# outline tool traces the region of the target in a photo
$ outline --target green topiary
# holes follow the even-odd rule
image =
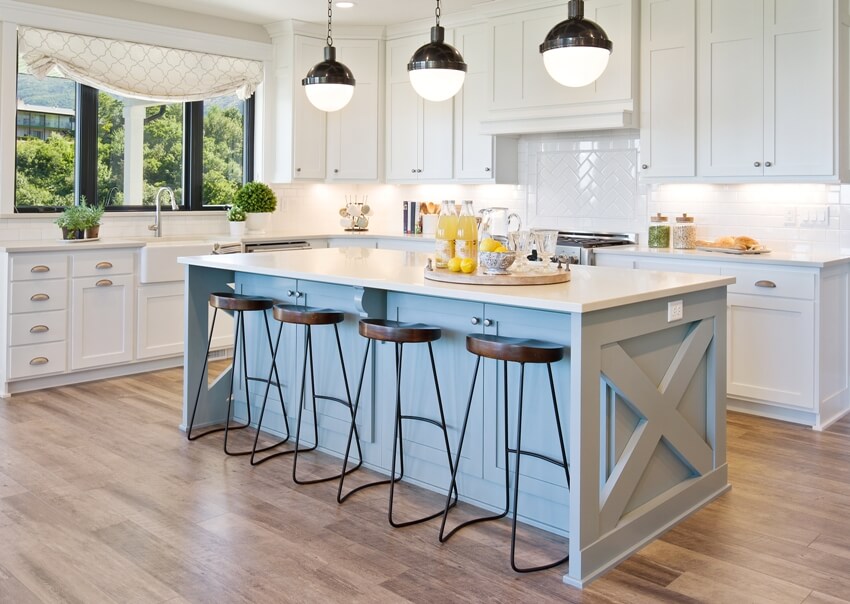
[[[276,208],[277,200],[271,188],[267,185],[261,182],[249,182],[239,189],[234,198],[234,206],[238,206],[247,213],[273,212]]]
[[[241,207],[237,205],[233,205],[228,209],[227,213],[227,217],[228,221],[235,222],[242,222],[246,220],[246,213]]]

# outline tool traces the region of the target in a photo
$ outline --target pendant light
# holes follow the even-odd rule
[[[336,50],[333,46],[332,29],[332,9],[331,0],[328,0],[328,22],[327,45],[324,49],[324,60],[311,68],[306,77],[301,80],[308,99],[313,106],[322,111],[331,112],[339,110],[348,104],[354,94],[355,79],[349,68],[336,60]]]
[[[440,25],[440,17],[441,13],[440,0],[436,0],[436,25],[431,28],[431,41],[417,49],[408,64],[408,72],[411,83],[415,91],[426,100],[438,102],[450,99],[460,90],[464,82],[467,66],[460,52],[452,46],[445,43],[445,30]]]
[[[584,18],[584,0],[568,0],[568,19],[559,23],[550,30],[539,49],[543,56],[545,66],[550,76],[560,84],[570,87],[580,87],[588,85],[600,77],[607,66],[613,45],[605,32],[598,24]]]

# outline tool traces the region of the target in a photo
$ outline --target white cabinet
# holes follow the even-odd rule
[[[379,176],[379,144],[382,132],[379,122],[379,97],[382,90],[380,72],[380,46],[378,40],[340,40],[334,44],[337,48],[337,58],[351,69],[356,81],[354,96],[347,106],[341,110],[327,114],[327,180],[332,181],[377,180]]]
[[[492,45],[489,27],[485,23],[455,29],[455,45],[462,54],[469,68],[462,89],[454,98],[454,178],[459,181],[482,182],[505,184],[517,183],[518,177],[517,139],[505,136],[497,137],[481,133],[481,121],[487,117],[488,75]]]
[[[489,20],[493,44],[493,57],[488,102],[490,111],[483,130],[490,134],[580,130],[636,126],[637,115],[633,115],[637,93],[638,21],[639,9],[637,0],[586,0],[585,15],[603,28],[614,44],[608,67],[596,82],[582,88],[568,88],[557,83],[546,73],[539,47],[550,29],[567,18],[566,2],[560,1],[546,7],[526,11],[518,1],[512,14],[504,14]]]
[[[414,90],[409,81],[407,65],[414,51],[428,40],[419,35],[387,41],[387,117],[386,176],[388,181],[446,181],[452,179],[453,119],[453,104],[450,100],[437,103],[423,100]],[[451,42],[450,36],[447,31],[447,41]]]
[[[378,249],[386,249],[410,252],[414,252],[433,253],[435,249],[435,240],[422,238],[412,236],[404,238],[391,238],[387,237],[378,239],[377,244]]]
[[[72,279],[71,317],[71,369],[74,370],[130,362],[133,357],[133,300],[134,278],[132,274],[104,277],[81,277]]]
[[[731,177],[764,176],[787,177],[822,177],[836,174],[836,144],[834,111],[836,95],[833,83],[834,55],[834,3],[828,0],[704,0],[698,3],[698,162],[700,175]]]
[[[696,0],[643,0],[641,7],[641,79],[640,160],[642,177],[693,177],[696,172]]]
[[[291,180],[321,180],[325,179],[326,131],[326,114],[311,105],[301,84],[301,80],[315,64],[322,60],[326,40],[297,35],[294,40],[294,70],[291,81],[285,84],[291,86],[292,115],[291,120],[292,136],[291,134],[292,150]]]

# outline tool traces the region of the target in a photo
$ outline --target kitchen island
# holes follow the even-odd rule
[[[429,323],[442,327],[444,337],[435,344],[435,355],[454,448],[471,381],[474,357],[464,349],[465,336],[470,332],[529,337],[559,342],[568,348],[568,356],[554,367],[571,472],[571,488],[567,492],[557,472],[534,459],[523,461],[521,520],[569,538],[570,558],[563,581],[582,587],[727,489],[725,422],[726,286],[735,281],[730,277],[636,271],[590,266],[573,266],[570,283],[514,287],[453,285],[424,280],[427,255],[386,250],[340,248],[257,254],[241,254],[180,258],[186,266],[186,339],[183,423],[200,386],[201,406],[196,423],[223,421],[228,380],[223,375],[210,385],[201,375],[208,324],[208,293],[233,287],[242,294],[266,295],[286,302],[334,308],[347,313],[341,332],[349,377],[355,381],[364,353],[364,341],[357,333],[357,318],[370,317]],[[501,400],[501,366],[487,360],[474,402],[459,477],[462,499],[493,510],[501,503],[505,462],[496,402]],[[366,466],[388,473],[392,447],[393,346],[375,344],[357,419]],[[439,435],[413,429],[405,431],[406,479],[430,489],[445,490],[449,479]],[[553,453],[557,442],[545,404],[532,404],[549,389],[542,368],[528,367],[526,376],[528,411],[523,425],[527,435],[535,431],[541,453]],[[402,396],[411,413],[426,413],[434,398],[426,350],[406,349]],[[304,334],[286,325],[278,358],[288,415],[295,416],[300,383],[299,353]],[[338,405],[320,410],[321,440],[327,452],[340,455],[347,435],[346,411]],[[314,342],[321,393],[345,396],[337,366],[324,364],[336,343],[315,333]],[[260,318],[247,325],[252,375],[268,375],[269,359]],[[682,319],[668,317],[668,302],[682,302]],[[252,404],[257,405],[264,390],[261,384],[251,386]],[[282,432],[282,417],[268,417],[270,430]],[[305,404],[304,422],[313,421]]]

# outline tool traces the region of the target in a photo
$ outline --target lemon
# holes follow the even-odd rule
[[[476,259],[471,258],[464,258],[460,263],[460,268],[463,273],[471,273],[475,271],[477,267]]]
[[[500,244],[496,248],[492,250],[494,252],[501,253],[505,253],[509,250],[507,248]]]
[[[447,269],[453,272],[457,272],[461,271],[461,259],[458,257],[454,257],[447,262]]]
[[[497,248],[502,246],[498,241],[491,238],[486,238],[480,241],[480,251],[485,252],[490,252],[497,251]]]

